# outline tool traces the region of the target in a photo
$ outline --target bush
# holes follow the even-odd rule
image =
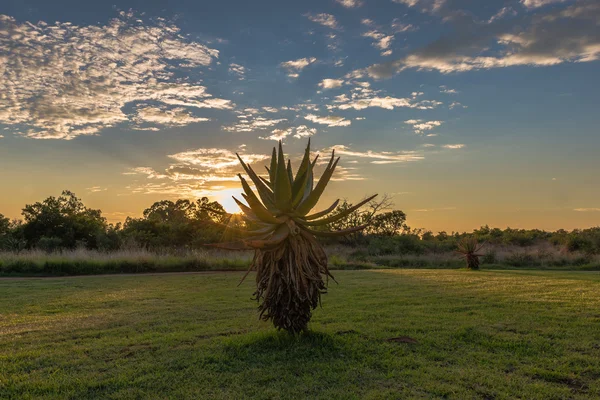
[[[483,255],[482,259],[482,263],[485,264],[496,264],[498,260],[497,259],[497,255],[495,250],[489,250]]]
[[[63,243],[62,239],[57,237],[46,237],[44,236],[39,239],[37,243],[37,248],[44,251],[49,253],[54,252],[58,250],[62,247]]]
[[[511,266],[520,267],[529,267],[539,265],[539,262],[535,260],[534,256],[531,254],[523,252],[519,253],[514,253],[505,258],[505,263]]]
[[[410,234],[388,237],[376,237],[370,239],[367,248],[368,255],[375,255],[408,254],[422,254],[425,252],[425,248],[418,236]]]

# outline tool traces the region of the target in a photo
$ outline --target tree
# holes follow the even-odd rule
[[[218,224],[227,222],[227,214],[221,204],[204,197],[195,202],[183,199],[175,201],[165,200],[156,202],[143,211],[143,218],[132,218],[128,217],[124,224],[122,233],[125,240],[147,248],[177,248],[194,247],[219,240],[222,236],[224,228]]]
[[[373,216],[371,223],[371,233],[372,233],[378,236],[395,236],[404,233],[408,228],[406,224],[406,214],[400,210],[394,210],[387,212],[381,213]]]
[[[358,245],[364,237],[364,233],[372,233],[375,228],[374,224],[374,219],[378,213],[393,206],[391,199],[387,194],[376,200],[371,200],[365,203],[361,207],[357,208],[345,200],[337,206],[333,213],[335,215],[345,214],[346,216],[333,223],[329,224],[327,228],[331,230],[345,230],[364,225],[369,227],[364,231],[360,231],[344,236],[339,239],[342,243],[353,246]],[[348,210],[353,210],[349,213],[347,213]],[[381,223],[385,226],[384,220]]]
[[[0,215],[0,237],[5,235],[9,233],[10,225],[10,219],[3,216],[5,215],[1,214]]]
[[[268,177],[260,177],[238,156],[241,164],[256,188],[257,195],[250,187],[247,181],[240,175],[246,204],[236,199],[247,222],[256,229],[240,231],[243,239],[237,242],[216,244],[215,246],[230,249],[253,249],[255,253],[251,268],[256,270],[256,290],[254,294],[259,303],[260,317],[264,320],[271,320],[276,327],[294,334],[306,330],[314,309],[319,305],[321,296],[327,290],[326,281],[331,275],[327,266],[327,256],[315,236],[338,236],[363,230],[366,226],[358,226],[346,231],[324,231],[314,229],[342,220],[376,196],[371,197],[341,213],[331,214],[338,202],[327,209],[310,215],[333,174],[339,159],[335,159],[334,152],[319,182],[313,187],[313,167],[317,160],[310,161],[310,140],[299,168],[294,175],[289,158],[286,166],[281,140],[278,153],[274,147]]]
[[[28,205],[21,211],[24,218],[23,231],[23,237],[29,248],[37,246],[41,243],[48,243],[52,242],[52,246],[71,249],[83,244],[86,248],[97,248],[97,237],[106,231],[106,219],[101,215],[101,211],[87,208],[79,198],[72,192],[66,190],[57,198],[52,196],[43,201]]]

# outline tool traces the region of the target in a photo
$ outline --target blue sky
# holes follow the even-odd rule
[[[9,195],[0,200],[0,213],[17,218],[23,205],[70,188],[113,221],[140,214],[144,207],[159,199],[210,196],[231,206],[230,195],[238,192],[236,152],[254,164],[262,164],[276,140],[282,139],[293,160],[310,136],[317,152],[326,152],[335,147],[342,160],[337,179],[324,200],[340,197],[355,201],[373,192],[392,194],[396,207],[408,213],[410,225],[436,230],[465,230],[487,224],[503,227],[575,228],[600,224],[599,134],[600,76],[600,3],[586,0],[526,0],[498,1],[416,0],[226,1],[213,2],[175,1],[8,1],[0,4],[0,181]]]

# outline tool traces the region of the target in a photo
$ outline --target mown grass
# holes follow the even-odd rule
[[[573,399],[596,398],[600,395],[600,274],[581,272],[426,270],[336,271],[339,285],[333,284],[313,318],[310,334],[294,338],[275,332],[269,324],[257,321],[252,294],[252,278],[237,288],[241,273],[87,277],[19,280],[0,280],[0,399],[123,399],[140,398],[163,399],[321,398],[326,399],[381,399],[400,398]]]

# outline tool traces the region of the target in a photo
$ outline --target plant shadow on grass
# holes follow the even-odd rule
[[[270,331],[253,333],[235,337],[225,342],[223,350],[225,354],[232,356],[243,362],[264,362],[268,361],[277,362],[295,361],[301,359],[306,361],[312,359],[321,361],[326,357],[335,357],[344,352],[347,341],[335,334],[313,331],[309,331],[296,335],[291,335],[283,331]]]

